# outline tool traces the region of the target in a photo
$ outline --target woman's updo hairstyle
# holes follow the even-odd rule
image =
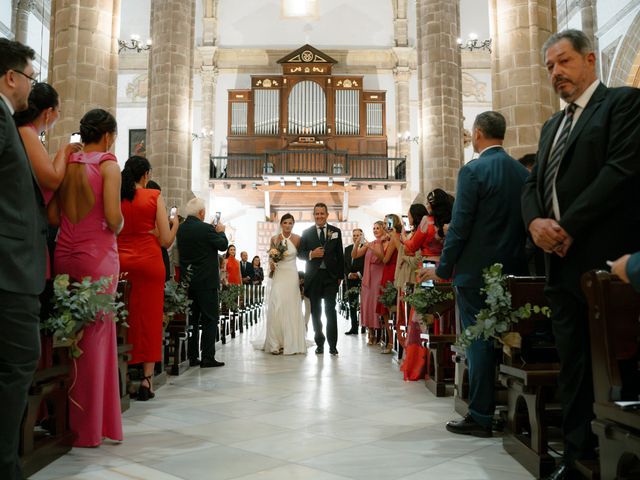
[[[295,220],[292,214],[288,213],[287,213],[283,215],[280,220],[280,224],[282,225],[285,220],[291,219],[295,224]]]
[[[105,133],[114,133],[117,129],[116,119],[108,112],[102,109],[93,109],[86,113],[82,118],[80,122],[80,133],[82,141],[85,145],[99,142],[102,137]]]
[[[26,110],[14,113],[14,118],[15,122],[18,127],[31,123],[45,110],[58,107],[59,103],[59,96],[56,90],[50,85],[46,83],[36,83],[33,87],[28,98],[28,107]]]
[[[121,195],[121,200],[126,200],[133,201],[136,191],[136,184],[145,174],[151,170],[150,162],[146,158],[139,156],[131,156],[126,162],[122,172]]]

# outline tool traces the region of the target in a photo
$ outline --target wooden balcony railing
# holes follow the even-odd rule
[[[327,176],[348,176],[355,180],[365,180],[406,181],[406,158],[401,158],[374,156],[350,155],[344,151],[314,150],[301,150],[268,151],[263,154],[233,154],[226,156],[210,156],[210,179],[260,179],[265,175]]]

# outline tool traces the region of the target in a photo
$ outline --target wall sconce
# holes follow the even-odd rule
[[[412,136],[410,131],[406,131],[404,134],[400,133],[398,133],[397,138],[398,138],[398,142],[409,143],[414,143],[418,144],[419,142],[419,136]]]
[[[280,177],[280,186],[284,187],[285,186],[285,182],[284,177]]]
[[[192,141],[208,138],[212,138],[214,133],[212,129],[206,130],[204,127],[199,134],[193,133],[192,134]]]
[[[263,185],[266,187],[270,186],[269,185],[269,180],[265,178],[263,182]]]
[[[136,34],[132,34],[129,41],[122,40],[118,39],[119,50],[118,48],[118,53],[120,53],[124,50],[131,50],[140,53],[144,51],[150,50],[152,43],[152,39],[148,38],[145,45],[140,42],[140,36]]]
[[[349,184],[349,179],[347,179],[345,178],[344,182],[344,186],[347,187]]]
[[[296,186],[299,187],[301,186],[301,181],[300,177],[297,177],[296,180]]]
[[[312,179],[312,186],[315,187],[317,186],[317,179],[318,178],[314,177]]]
[[[333,183],[333,178],[331,177],[330,176],[327,183],[328,187],[332,187],[334,182]]]
[[[492,54],[491,46],[492,44],[492,39],[488,39],[480,41],[476,33],[470,33],[467,41],[465,42],[460,38],[457,39],[457,44],[461,50],[468,50],[471,52],[475,50],[485,50]]]

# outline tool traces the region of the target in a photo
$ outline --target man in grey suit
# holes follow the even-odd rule
[[[2,183],[0,190],[0,285],[0,374],[0,404],[3,410],[0,416],[0,479],[22,479],[18,455],[19,430],[26,403],[28,390],[40,355],[39,332],[39,294],[43,291],[45,280],[45,257],[46,225],[43,199],[36,181],[12,116],[15,111],[25,110],[28,106],[28,98],[35,75],[32,64],[35,54],[32,49],[14,41],[0,38],[0,150],[0,176]]]
[[[462,326],[465,328],[476,323],[476,315],[485,305],[480,289],[484,286],[482,275],[484,269],[496,263],[502,263],[504,274],[527,274],[525,250],[525,230],[520,211],[520,198],[522,188],[528,175],[527,169],[507,154],[502,147],[506,126],[504,117],[499,112],[487,111],[478,115],[473,126],[472,141],[475,152],[479,153],[479,157],[465,165],[459,172],[456,198],[439,265],[436,270],[424,269],[421,275],[426,278],[453,279]],[[466,351],[469,368],[469,413],[461,420],[447,423],[446,429],[453,433],[485,437],[492,436],[492,419],[495,408],[495,369],[494,346],[492,341],[475,340]]]

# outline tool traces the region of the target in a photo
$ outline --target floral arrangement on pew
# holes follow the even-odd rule
[[[397,290],[392,281],[388,281],[382,289],[380,296],[378,297],[378,301],[390,311],[396,311],[397,294]]]
[[[345,293],[349,306],[353,308],[358,309],[360,305],[360,287],[356,286],[352,286],[354,287],[349,288]]]
[[[192,302],[188,295],[191,276],[191,267],[189,266],[187,271],[183,272],[178,283],[172,278],[165,282],[164,293],[163,322],[163,329],[172,321],[176,314],[184,314],[185,317],[189,315]]]
[[[238,312],[239,306],[238,301],[243,291],[243,285],[231,284],[222,289],[220,293],[220,301],[222,307],[234,312]]]
[[[467,327],[458,338],[456,345],[466,349],[474,340],[480,339],[487,340],[493,339],[502,345],[503,350],[506,355],[511,356],[512,348],[521,348],[522,336],[517,332],[510,332],[511,326],[517,323],[522,319],[530,318],[533,314],[541,314],[547,317],[551,316],[551,309],[546,306],[533,305],[529,303],[517,308],[513,308],[511,294],[507,288],[507,275],[502,273],[503,264],[497,263],[483,270],[483,278],[486,285],[480,290],[487,295],[485,302],[487,307],[480,310],[476,317],[477,321],[475,325]]]
[[[124,308],[124,303],[118,301],[120,294],[112,295],[105,292],[114,280],[110,277],[104,276],[93,282],[90,277],[84,277],[80,282],[71,282],[69,274],[62,274],[56,276],[53,282],[53,295],[51,301],[53,305],[51,316],[40,325],[41,330],[52,335],[55,343],[70,346],[70,353],[73,358],[79,358],[83,353],[78,344],[82,337],[82,329],[88,324],[100,320],[124,321],[128,313]]]
[[[436,316],[443,312],[452,308],[454,297],[452,291],[444,291],[436,287],[424,288],[416,287],[412,293],[407,293],[404,298],[407,303],[414,309],[414,320],[419,323],[422,331],[426,332],[429,325],[433,324]]]

